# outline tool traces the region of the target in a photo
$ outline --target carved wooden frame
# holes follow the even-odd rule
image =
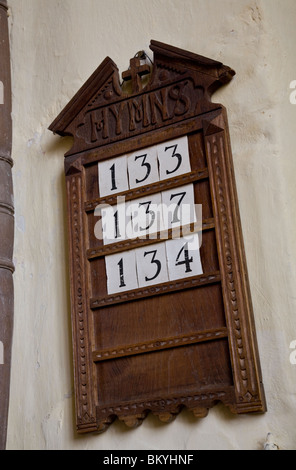
[[[66,184],[67,188],[70,262],[72,326],[76,406],[76,423],[78,432],[104,431],[117,416],[129,426],[138,426],[150,411],[166,422],[171,421],[185,405],[198,417],[203,417],[214,404],[221,401],[235,413],[262,412],[266,410],[259,360],[235,183],[226,111],[221,105],[212,103],[209,98],[215,89],[232,79],[234,72],[223,64],[152,40],[150,47],[154,53],[154,64],[150,80],[142,91],[139,80],[131,94],[124,93],[120,87],[117,66],[107,58],[49,127],[55,133],[74,136],[74,145],[65,157]],[[209,182],[213,216],[203,220],[202,231],[214,231],[219,269],[194,277],[111,295],[93,295],[92,286],[95,271],[90,268],[90,262],[109,254],[145,245],[156,241],[135,239],[104,246],[89,246],[89,215],[100,202],[115,203],[115,197],[88,197],[88,188],[97,184],[94,179],[89,183],[88,171],[96,162],[183,135],[201,134],[207,167],[194,169],[191,173],[122,193],[128,200],[190,182],[196,183],[205,180]],[[173,386],[160,396],[156,393],[139,393],[137,397],[99,401],[98,397],[108,391],[109,385],[98,379],[99,368],[121,358],[131,358],[148,353],[171,354],[176,349],[221,341],[228,342],[230,382],[204,386]],[[144,306],[146,299],[174,294],[211,285],[220,285],[226,325],[200,329],[137,341],[132,340],[123,344],[114,342],[110,347],[96,347],[95,314],[108,307],[119,309],[128,302],[132,309],[135,302],[141,301]],[[179,95],[174,115],[170,115],[166,100],[177,98],[173,91],[184,90],[184,96]],[[144,119],[148,97],[153,106],[149,121]],[[128,124],[118,116],[129,110],[129,129],[124,128]],[[140,109],[140,102],[142,107],[141,120],[135,119],[135,112]],[[189,95],[196,98],[192,108]],[[105,335],[114,334],[109,328]]]

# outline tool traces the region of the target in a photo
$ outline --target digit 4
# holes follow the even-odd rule
[[[192,272],[190,265],[193,261],[193,257],[192,256],[189,258],[188,242],[186,242],[182,247],[177,256],[175,265],[177,266],[182,265],[184,264],[186,269],[185,268],[185,273]],[[182,252],[184,252],[184,259],[182,260],[180,260],[180,255],[181,257]]]

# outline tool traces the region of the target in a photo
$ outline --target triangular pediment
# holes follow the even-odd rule
[[[140,89],[132,89],[129,93],[121,86],[119,72],[115,63],[108,56],[101,64],[65,107],[49,127],[50,130],[62,136],[69,135],[74,136],[74,145],[68,155],[99,146],[124,137],[126,132],[134,132],[135,136],[143,127],[147,131],[153,128],[178,120],[181,115],[182,119],[187,111],[191,117],[217,108],[216,104],[211,103],[210,98],[214,90],[231,80],[235,72],[220,62],[157,41],[151,40],[150,47],[153,54],[150,77],[142,87],[141,80],[137,79]],[[125,122],[129,121],[128,128],[124,129],[124,125],[119,122],[119,117]],[[123,75],[128,76],[126,71]]]

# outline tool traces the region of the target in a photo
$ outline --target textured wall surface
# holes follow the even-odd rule
[[[10,0],[10,33],[12,64],[13,114],[13,170],[16,218],[15,241],[15,319],[10,407],[7,448],[13,449],[261,449],[269,431],[280,449],[296,449],[295,411],[296,407],[295,379],[296,365],[290,362],[290,343],[296,339],[296,274],[295,269],[296,241],[295,128],[296,106],[290,103],[290,81],[296,80],[295,31],[296,3],[292,0],[138,0]],[[220,405],[210,410],[208,418],[197,420],[185,409],[172,424],[162,424],[152,416],[147,418],[141,427],[129,431],[123,423],[116,422],[102,435],[76,437],[74,430],[74,405],[70,321],[63,155],[71,145],[71,140],[59,138],[47,130],[48,126],[80,87],[108,54],[118,66],[121,72],[127,69],[131,57],[140,49],[148,50],[151,38],[221,61],[235,70],[237,74],[231,83],[214,95],[213,100],[227,107],[240,208],[268,410],[267,414],[236,416]]]

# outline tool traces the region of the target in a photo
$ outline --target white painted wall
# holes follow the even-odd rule
[[[295,411],[296,407],[296,365],[290,362],[290,342],[296,339],[296,268],[296,187],[295,128],[296,106],[289,102],[290,82],[296,79],[295,30],[296,4],[294,0],[129,0],[9,0],[13,90],[13,157],[15,164],[13,171],[16,215],[15,264],[15,321],[8,440],[9,449],[261,449],[269,431],[281,449],[296,449]],[[76,437],[74,430],[74,406],[72,370],[63,155],[72,143],[52,135],[46,128],[106,56],[110,56],[122,71],[128,67],[130,58],[141,48],[147,51],[151,38],[221,61],[235,69],[237,74],[232,82],[213,98],[227,106],[238,191],[268,410],[267,414],[235,416],[222,406],[211,409],[207,418],[196,421],[188,411],[182,412],[173,423],[166,426],[150,415],[137,430],[128,430],[123,423],[115,423],[102,435]]]

